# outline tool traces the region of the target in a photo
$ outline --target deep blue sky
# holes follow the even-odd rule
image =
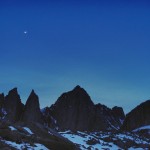
[[[103,1],[82,0],[66,1],[61,1],[55,0],[55,2],[40,0],[35,1],[31,0],[22,2],[9,0],[2,0],[0,3],[0,57],[0,92],[6,93],[14,87],[17,87],[24,103],[33,88],[39,96],[41,107],[50,106],[63,92],[71,90],[78,84],[85,88],[95,103],[101,103],[111,107],[115,105],[122,106],[127,113],[129,111],[141,102],[150,98],[150,3],[144,0],[142,1],[125,0],[111,1],[107,0]],[[24,34],[24,30],[29,33]]]

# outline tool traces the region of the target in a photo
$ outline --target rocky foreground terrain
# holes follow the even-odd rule
[[[150,147],[150,100],[144,102],[135,108],[125,116],[123,108],[117,106],[110,108],[102,104],[94,104],[87,92],[82,88],[80,86],[76,86],[73,90],[63,93],[54,104],[49,107],[44,108],[40,109],[39,99],[36,93],[32,90],[29,96],[25,105],[21,101],[20,97],[18,93],[17,88],[15,88],[8,92],[8,95],[0,94],[0,149],[5,150],[17,149],[20,150],[75,150],[99,150],[104,149],[108,150],[127,149],[131,150],[134,149],[144,149],[148,150]]]

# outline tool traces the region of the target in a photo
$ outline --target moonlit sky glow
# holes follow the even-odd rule
[[[53,1],[43,0],[31,1],[7,0],[0,1],[0,57],[0,92],[7,94],[10,89],[17,87],[24,104],[31,90],[34,89],[39,96],[41,107],[49,106],[56,101],[59,96],[64,92],[72,89],[77,85],[82,86],[89,94],[94,102],[104,104],[109,107],[118,106],[122,106],[126,113],[142,102],[150,98],[150,2],[147,0],[138,1],[128,0],[101,0],[81,0],[63,1],[57,0]]]

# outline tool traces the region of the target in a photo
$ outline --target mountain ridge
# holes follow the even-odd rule
[[[117,130],[119,129],[124,130],[129,130],[126,123],[129,115],[137,108],[147,102],[144,102],[132,110],[125,116],[124,112],[122,107],[115,106],[112,108],[110,108],[102,104],[98,103],[99,104],[94,104],[94,103],[89,95],[84,88],[83,88],[78,85],[71,90],[72,91],[65,92],[62,94],[60,96],[56,101],[56,102],[49,107],[47,107],[41,112],[40,106],[39,99],[37,95],[34,90],[32,90],[27,100],[26,104],[22,103],[16,87],[9,91],[7,95],[5,97],[4,93],[0,94],[0,114],[1,120],[3,117],[3,120],[8,120],[13,122],[22,121],[28,122],[26,118],[30,118],[26,116],[29,116],[33,119],[29,119],[29,121],[38,122],[47,124],[48,126],[58,130],[59,127],[61,131],[62,130],[66,130],[68,129],[75,130],[84,130],[91,131],[104,130],[107,128],[109,128]],[[31,113],[36,115],[34,117],[30,116],[31,112],[28,113],[28,111],[34,110],[35,106],[37,108]],[[30,101],[30,105],[27,111],[27,108],[28,101]],[[101,124],[101,127],[97,128],[97,124]],[[143,123],[143,125],[148,125],[145,123]],[[141,126],[137,125],[139,126],[135,126],[135,128]],[[150,100],[147,100],[148,103]],[[148,122],[150,122],[149,120],[148,118]],[[94,124],[92,123],[90,122],[94,122]],[[37,118],[39,119],[34,119]],[[125,118],[125,123],[124,121]]]
[[[84,89],[78,85],[70,91],[64,93],[60,95],[56,102],[49,107],[47,107],[40,109],[39,97],[33,89],[24,105],[21,101],[20,96],[18,93],[17,88],[10,90],[6,96],[2,93],[0,96],[0,149],[5,148],[17,149],[16,147],[14,148],[14,144],[20,147],[20,142],[24,148],[28,147],[29,148],[36,149],[37,145],[45,148],[44,150],[50,149],[55,150],[77,150],[81,149],[88,150],[99,149],[98,146],[105,148],[111,149],[115,148],[121,149],[138,148],[142,148],[144,149],[150,147],[150,133],[150,116],[149,118],[150,110],[150,100],[144,102],[139,105],[132,110],[125,116],[124,112],[122,107],[114,106],[116,107],[110,108],[100,103],[94,104],[91,98],[85,89]],[[75,138],[83,140],[84,141],[80,142]],[[68,142],[66,138],[69,140]]]

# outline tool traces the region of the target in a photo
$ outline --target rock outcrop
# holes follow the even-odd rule
[[[126,115],[126,117],[122,127],[120,128],[123,130],[129,131],[133,130],[142,126],[149,125],[150,125],[150,100],[146,100],[148,101],[142,103],[139,105]]]
[[[116,106],[112,108],[112,113],[114,117],[115,118],[117,119],[115,120],[119,123],[121,124],[119,125],[122,125],[125,118],[125,114],[122,107],[120,107]]]
[[[13,122],[19,121],[23,111],[24,106],[21,101],[20,97],[17,91],[17,88],[12,89],[11,91],[9,91],[8,95],[6,95],[4,102],[4,108],[7,114],[5,118],[5,119],[10,121]]]
[[[97,130],[118,130],[122,124],[122,122],[125,118],[125,116],[122,108],[120,107],[115,107],[111,109],[104,105],[100,104],[96,104],[95,107],[95,118],[94,116],[95,123],[93,124],[94,126],[93,128]],[[116,111],[119,110],[115,108],[119,108],[120,111]]]
[[[43,122],[42,115],[41,111],[40,110],[39,99],[37,95],[35,93],[33,89],[29,97],[28,98],[26,103],[25,106],[22,118],[22,121],[30,123],[28,122],[36,122],[41,123]]]

